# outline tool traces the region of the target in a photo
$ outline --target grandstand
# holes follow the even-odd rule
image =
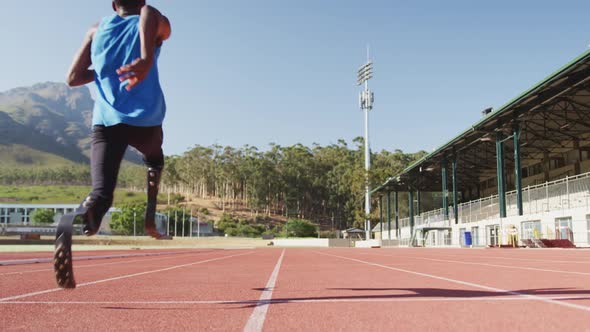
[[[396,239],[401,245],[426,246],[506,246],[510,241],[509,229],[516,227],[519,239],[513,245],[534,247],[551,246],[569,246],[590,247],[590,51],[581,55],[497,110],[485,109],[482,119],[434,151],[388,179],[372,191],[373,197],[377,196],[380,206],[380,223],[372,230],[376,239]]]

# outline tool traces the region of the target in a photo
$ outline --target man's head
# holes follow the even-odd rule
[[[140,10],[145,4],[145,0],[113,0],[112,3],[113,10],[119,13],[122,12],[135,12]]]

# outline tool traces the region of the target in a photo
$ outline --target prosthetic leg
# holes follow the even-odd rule
[[[157,197],[158,193],[161,171],[162,170],[150,167],[147,172],[147,184],[148,188],[147,197],[147,205],[145,215],[145,233],[156,239],[165,240],[169,240],[173,238],[161,233],[157,230],[155,216],[156,218],[156,213]]]
[[[76,287],[73,271],[72,256],[72,242],[73,224],[77,221],[83,223],[83,232],[88,236],[96,234],[98,232],[102,218],[110,206],[112,201],[99,198],[95,198],[88,196],[75,212],[67,214],[61,217],[57,228],[54,255],[54,269],[57,285],[62,288],[71,289]]]
[[[71,289],[76,288],[76,283],[73,275],[72,254],[71,246],[72,244],[72,238],[73,222],[77,215],[75,214],[67,214],[63,216],[62,215],[57,228],[54,255],[54,268],[57,285],[62,288]]]

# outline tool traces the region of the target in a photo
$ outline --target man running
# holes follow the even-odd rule
[[[171,29],[168,19],[156,9],[145,4],[145,0],[113,0],[112,5],[115,14],[105,17],[88,31],[67,75],[67,85],[80,86],[94,81],[97,89],[92,121],[91,165],[92,191],[73,214],[63,216],[56,235],[56,247],[54,263],[58,286],[66,288],[75,288],[71,256],[71,225],[76,218],[81,218],[85,235],[92,235],[98,232],[103,217],[111,206],[120,165],[126,149],[129,145],[141,152],[147,168],[148,202],[145,215],[146,233],[158,239],[164,237],[156,230],[155,219],[156,201],[160,176],[164,161],[162,146],[163,137],[162,126],[166,108],[164,97],[159,81],[157,62],[162,43],[170,37]]]

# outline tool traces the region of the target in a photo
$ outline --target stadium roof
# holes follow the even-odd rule
[[[486,115],[480,120],[452,139],[421,159],[415,162],[398,174],[390,178],[372,191],[372,193],[395,190],[405,191],[409,188],[426,191],[440,191],[441,187],[440,169],[444,160],[451,161],[456,155],[459,187],[473,186],[484,180],[496,176],[496,151],[495,141],[498,134],[509,138],[515,125],[521,128],[520,142],[522,167],[530,166],[548,158],[558,158],[561,153],[572,150],[576,145],[581,149],[590,149],[587,139],[590,135],[590,51],[587,51],[527,90],[498,109]],[[505,139],[505,153],[506,171],[513,167],[513,145],[511,139]]]

